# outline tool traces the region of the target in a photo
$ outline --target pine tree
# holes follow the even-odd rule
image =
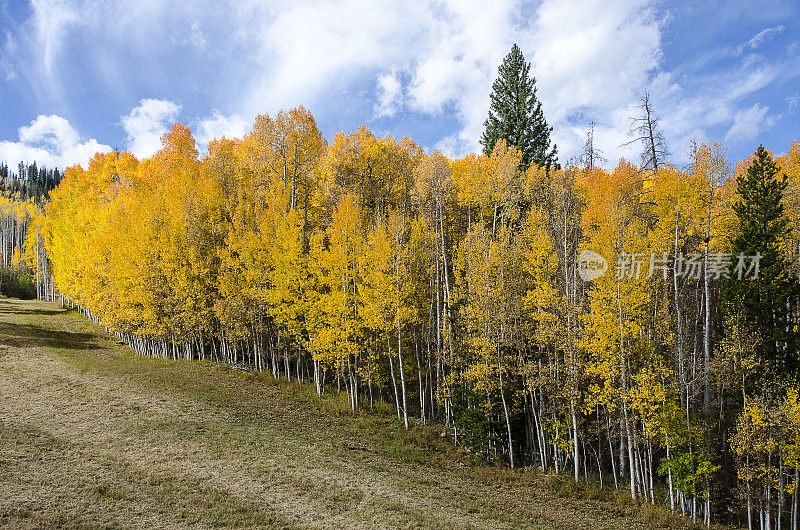
[[[498,139],[505,139],[522,153],[521,168],[526,169],[532,163],[543,166],[551,166],[558,167],[556,145],[551,146],[550,135],[553,129],[547,125],[539,100],[536,95],[535,78],[530,76],[530,67],[518,46],[514,44],[498,70],[500,76],[493,82],[489,115],[485,123],[486,129],[481,139],[485,154],[490,155]]]
[[[737,192],[740,198],[733,207],[738,221],[738,233],[732,240],[732,267],[730,279],[725,282],[722,293],[728,312],[736,311],[736,306],[741,306],[747,321],[761,341],[761,350],[766,361],[776,370],[787,373],[797,368],[798,361],[793,327],[789,321],[797,290],[797,280],[791,276],[789,268],[780,251],[789,234],[789,222],[784,213],[782,198],[788,183],[786,175],[778,175],[779,169],[766,149],[761,145],[755,154],[755,158],[746,171],[737,177]],[[757,278],[755,268],[746,275],[753,262],[747,260],[755,260],[758,265]],[[740,256],[744,257],[747,269],[742,270]]]

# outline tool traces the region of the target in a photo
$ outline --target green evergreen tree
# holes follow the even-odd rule
[[[798,360],[795,324],[792,319],[797,301],[798,284],[780,250],[789,236],[789,222],[785,215],[782,200],[788,181],[785,174],[779,176],[779,169],[766,149],[760,145],[753,161],[744,173],[737,177],[737,191],[740,198],[733,207],[738,219],[737,235],[731,240],[733,257],[730,278],[724,283],[722,291],[723,306],[728,313],[740,308],[752,330],[760,340],[760,349],[770,371],[774,370],[788,375],[798,369]],[[752,256],[761,256],[756,261],[758,265],[757,279],[755,267],[750,271]],[[747,270],[743,270],[739,256],[747,257]]]
[[[553,129],[547,125],[541,105],[536,95],[535,78],[530,77],[530,63],[527,63],[519,47],[515,43],[498,70],[499,76],[493,84],[490,109],[481,142],[487,155],[491,153],[497,141],[502,138],[522,152],[522,170],[526,169],[531,163],[544,166],[558,166],[556,145],[551,145],[550,135]]]

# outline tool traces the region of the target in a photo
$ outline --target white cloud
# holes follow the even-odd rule
[[[738,46],[737,49],[737,53],[740,54],[747,48],[755,49],[762,44],[771,40],[778,35],[785,29],[783,25],[781,25],[774,27],[769,27],[762,30],[753,36],[748,42]]]
[[[378,94],[378,104],[375,109],[376,117],[391,117],[396,114],[402,105],[402,85],[397,72],[388,72],[378,76],[377,84]]]
[[[41,143],[51,148],[55,148],[65,145],[76,145],[79,140],[79,136],[76,130],[71,126],[67,120],[59,116],[54,115],[46,116],[41,115],[28,126],[19,127],[19,137],[21,142],[32,145]]]
[[[753,120],[756,116],[755,106],[743,107],[742,100],[755,98],[759,91],[784,75],[786,69],[781,64],[767,62],[763,57],[756,55],[744,55],[733,67],[707,74],[704,67],[687,71],[663,72],[650,85],[656,109],[663,119],[662,125],[669,142],[675,162],[687,162],[690,140],[702,141],[708,136],[725,136],[725,140],[743,140],[751,134]],[[771,126],[778,118],[765,117],[761,129]],[[764,105],[758,105],[758,112],[766,113]]]
[[[772,125],[772,120],[767,117],[768,107],[764,107],[757,103],[745,110],[735,113],[733,124],[728,131],[725,139],[728,141],[749,141],[755,139],[761,130]]]
[[[459,155],[481,149],[478,143],[489,108],[488,96],[499,64],[514,42],[524,38],[523,31],[514,28],[515,17],[521,7],[508,0],[495,2],[489,11],[482,2],[460,2],[456,0],[447,3],[438,18],[432,21],[430,43],[420,51],[413,69],[412,79],[408,89],[410,107],[420,112],[431,114],[454,111],[461,125],[458,132],[439,141],[437,147],[450,155]]]
[[[613,2],[572,0],[568,1],[547,0],[540,8],[529,46],[533,51],[534,73],[541,74],[539,84],[543,99],[550,104],[548,111],[554,115],[555,120],[562,120],[579,107],[594,107],[601,111],[610,111],[624,107],[637,98],[648,79],[648,74],[656,69],[659,64],[661,52],[660,45],[661,30],[659,21],[649,8],[651,2],[640,0],[618,0]]]
[[[107,152],[111,150],[110,146],[101,144],[95,139],[81,141],[79,134],[65,118],[55,115],[40,115],[27,126],[23,126],[18,129],[19,141],[15,142],[9,141],[0,142],[0,159],[14,166],[18,162],[36,162],[43,166],[64,168],[76,164],[86,165],[91,157],[98,152]]]
[[[31,6],[33,10],[33,16],[36,22],[35,26],[42,56],[42,65],[51,81],[54,73],[53,68],[61,50],[65,35],[70,27],[82,22],[79,9],[69,2],[62,0],[31,0]]]
[[[190,27],[188,36],[177,36],[173,37],[173,43],[186,46],[191,46],[201,50],[205,50],[207,43],[206,34],[201,30],[199,21],[195,20]]]
[[[15,40],[10,32],[6,31],[5,34],[5,42],[2,49],[2,53],[0,53],[0,72],[4,72],[4,81],[13,81],[18,79],[18,74],[14,65],[12,59],[16,54],[18,46]]]
[[[200,30],[199,21],[194,21],[191,27],[191,32],[189,38],[189,43],[194,46],[200,49],[205,49],[207,42],[204,33]]]
[[[609,2],[598,0],[546,0],[539,9],[535,25],[526,47],[533,51],[533,72],[536,77],[546,117],[553,126],[561,160],[579,152],[583,145],[588,121],[598,122],[595,140],[613,166],[618,154],[632,159],[629,148],[619,148],[627,139],[628,119],[661,59],[661,22],[652,11],[652,3],[646,0],[616,0]]]
[[[427,21],[431,26],[425,29],[427,40],[420,46],[413,47],[408,70],[410,82],[398,88],[390,69],[378,77],[381,108],[394,108],[384,101],[403,101],[410,110],[431,115],[454,112],[460,123],[459,131],[439,140],[436,147],[451,155],[459,155],[481,149],[478,143],[488,111],[491,85],[497,75],[497,68],[513,43],[517,42],[532,65],[532,75],[537,78],[537,92],[549,123],[554,126],[554,138],[563,161],[581,148],[585,134],[585,122],[593,120],[604,125],[598,128],[597,140],[606,153],[618,153],[618,145],[612,145],[625,129],[627,119],[618,120],[619,110],[626,110],[647,85],[650,73],[659,66],[661,22],[654,16],[648,0],[583,1],[579,0],[545,0],[535,11],[520,14],[531,7],[511,1],[496,2],[490,11],[480,2],[447,2]],[[520,24],[520,19],[530,21],[528,25]],[[582,119],[575,120],[576,114],[583,115]]]
[[[128,115],[121,117],[122,124],[127,136],[127,149],[138,158],[150,157],[161,148],[161,137],[174,122],[180,110],[180,105],[167,100],[150,98],[141,100],[139,106],[135,107]]]
[[[422,2],[399,3],[389,0],[366,2],[358,0],[333,0],[311,1],[307,0],[278,5],[268,5],[259,1],[237,3],[239,18],[236,35],[237,45],[250,49],[249,82],[242,112],[247,116],[298,105],[311,106],[316,99],[344,90],[352,79],[376,69],[388,67],[419,48],[429,27],[427,20],[427,6]]]
[[[229,139],[236,138],[240,138],[247,132],[249,127],[248,123],[236,114],[229,116],[222,115],[215,109],[211,116],[200,120],[195,130],[194,136],[201,151],[206,151],[208,143],[223,136]]]

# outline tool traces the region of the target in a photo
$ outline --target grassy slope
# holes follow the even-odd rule
[[[183,527],[187,526],[292,527],[560,527],[609,528],[674,526],[680,522],[596,494],[585,500],[544,484],[535,473],[518,473],[472,464],[467,455],[449,447],[433,429],[418,428],[406,434],[389,411],[350,415],[345,401],[334,395],[320,399],[310,385],[275,384],[270,377],[240,372],[207,363],[153,360],[136,356],[75,313],[59,309],[58,304],[0,299],[0,526],[23,527]]]

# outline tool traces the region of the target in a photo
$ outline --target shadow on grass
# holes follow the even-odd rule
[[[6,314],[13,315],[49,316],[52,316],[64,313],[65,309],[45,309],[33,307],[25,307],[26,304],[13,303],[7,299],[0,299],[0,315]],[[23,304],[23,307],[18,307]]]
[[[87,333],[64,331],[56,331],[35,325],[25,324],[11,324],[4,322],[0,322],[0,344],[19,348],[34,347],[46,347],[81,350],[96,350],[102,347],[94,343],[95,335]]]
[[[0,305],[0,315],[4,314],[27,315],[50,316],[58,315],[63,313],[65,311],[59,310],[31,309],[27,310],[22,310],[10,309],[4,305]]]

